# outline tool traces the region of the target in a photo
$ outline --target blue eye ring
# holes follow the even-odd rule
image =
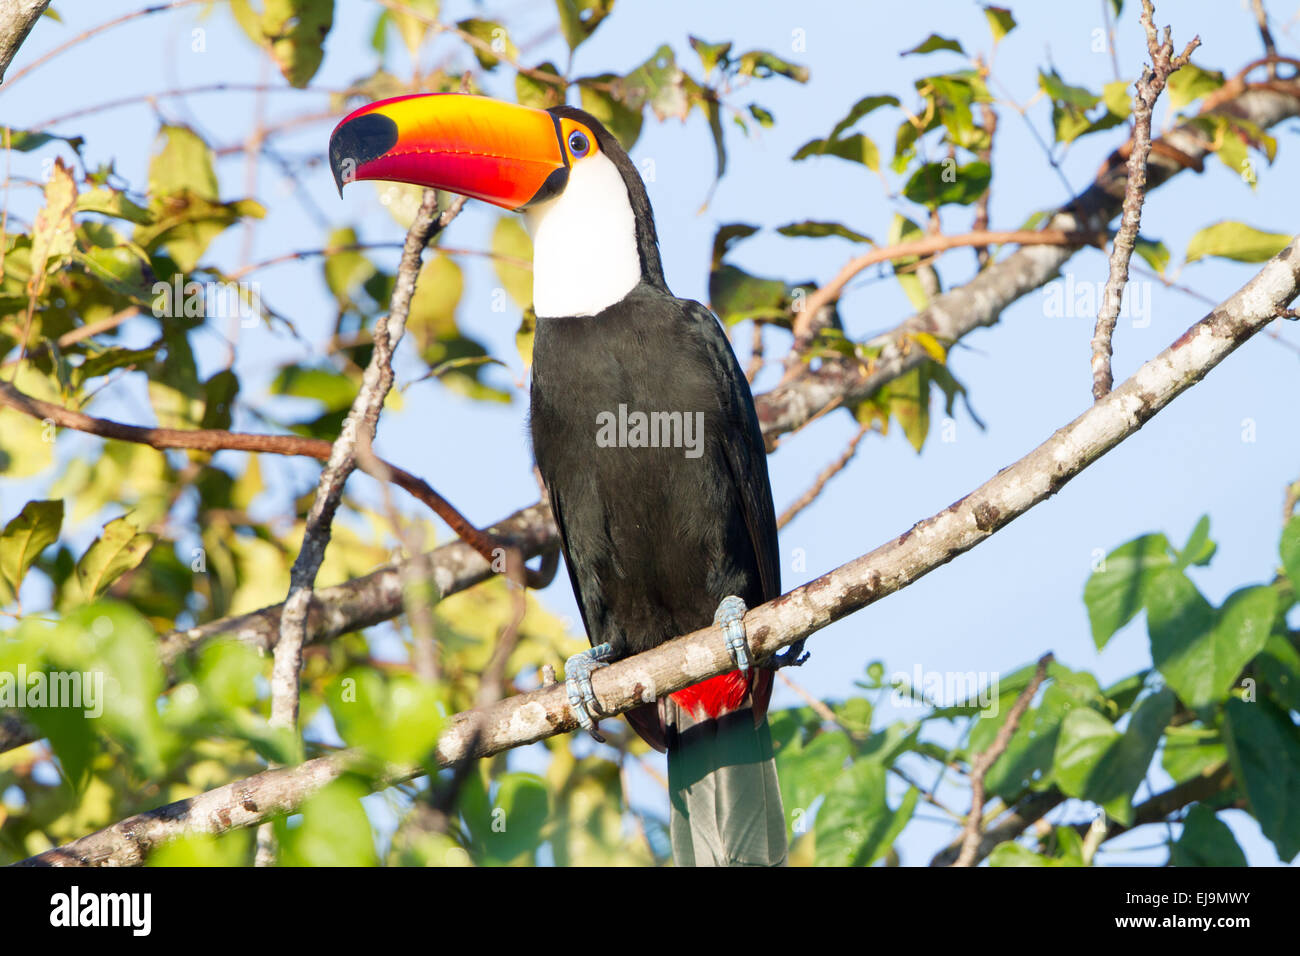
[[[590,149],[590,142],[588,136],[583,132],[579,130],[574,130],[569,134],[567,142],[570,153],[576,158],[580,158],[586,155]]]

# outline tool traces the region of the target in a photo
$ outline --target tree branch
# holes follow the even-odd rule
[[[1005,307],[1054,278],[1079,247],[1046,245],[1020,248],[1009,256],[986,267],[964,285],[935,297],[928,307],[868,344],[883,346],[868,368],[858,361],[824,359],[817,368],[804,367],[798,376],[755,398],[759,416],[770,445],[781,435],[798,429],[825,410],[838,404],[850,406],[872,394],[887,382],[921,364],[928,356],[911,342],[916,333],[928,333],[943,342],[955,342],[976,329],[995,324]],[[1121,211],[1126,177],[1127,144],[1110,155],[1092,185],[1052,216],[1045,228],[1098,233]],[[1223,113],[1268,128],[1300,114],[1300,83],[1293,80],[1250,86],[1239,80],[1208,98],[1204,112]],[[1210,144],[1190,119],[1154,142],[1147,170],[1147,190],[1156,188],[1186,168],[1196,168],[1209,153]]]
[[[982,542],[1024,512],[1055,494],[1066,483],[1130,435],[1265,326],[1300,292],[1300,241],[1296,239],[1268,263],[1246,285],[1144,365],[1132,377],[1024,457],[998,473],[968,495],[880,547],[746,614],[747,643],[759,661],[791,644],[909,584]],[[189,832],[213,832],[255,824],[292,809],[349,765],[345,752],[286,769],[274,770],[132,818],[25,861],[33,865],[136,863],[162,841]],[[610,716],[734,668],[734,662],[714,627],[707,627],[595,672],[592,683],[604,715]],[[576,728],[563,685],[557,684],[453,716],[437,745],[436,762],[445,767],[468,758],[488,756]],[[412,778],[424,772],[419,767],[392,770],[380,783]]]
[[[0,82],[4,81],[4,75],[15,56],[36,22],[43,14],[50,0],[11,0],[8,11],[0,20]]]
[[[89,415],[29,396],[10,384],[0,381],[0,407],[8,407],[39,420],[100,437],[146,445],[156,449],[188,449],[214,452],[229,450],[307,457],[324,462],[329,460],[332,444],[325,440],[292,435],[267,435],[233,432],[217,429],[175,429],[135,426]],[[377,479],[398,485],[430,508],[459,536],[491,561],[497,543],[478,529],[424,480],[381,459],[374,458],[360,462],[361,469]]]
[[[377,319],[373,339],[375,347],[363,377],[363,384],[351,407],[320,478],[318,490],[306,520],[303,542],[291,569],[289,594],[280,620],[280,634],[275,647],[271,683],[271,727],[296,727],[298,715],[299,676],[308,615],[315,579],[331,535],[332,519],[342,499],[343,486],[356,466],[359,448],[369,449],[377,427],[378,417],[393,381],[392,356],[403,335],[423,251],[436,232],[463,207],[463,198],[439,217],[436,191],[427,188],[406,238],[387,315]]]
[[[1006,750],[1019,725],[1021,719],[1045,678],[1048,665],[1053,661],[1053,655],[1049,653],[1040,658],[1031,681],[1021,692],[991,745],[972,761],[970,776],[972,789],[971,808],[964,827],[961,842],[961,851],[953,867],[970,867],[976,865],[982,829],[985,795],[985,779],[988,771]]]
[[[1145,31],[1152,66],[1144,66],[1142,75],[1136,83],[1133,99],[1134,127],[1127,164],[1127,173],[1120,225],[1109,258],[1109,273],[1091,344],[1092,394],[1098,400],[1109,391],[1113,383],[1111,364],[1113,334],[1120,310],[1123,291],[1128,281],[1129,264],[1139,232],[1142,207],[1145,199],[1147,164],[1151,149],[1151,128],[1153,109],[1171,74],[1186,64],[1200,41],[1198,36],[1191,40],[1182,54],[1174,56],[1168,26],[1163,43],[1158,41],[1152,0],[1142,0],[1141,23]]]

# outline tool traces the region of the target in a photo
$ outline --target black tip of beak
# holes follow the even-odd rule
[[[399,133],[397,124],[390,118],[380,113],[367,113],[340,126],[332,134],[329,144],[329,162],[335,181],[341,195],[344,184],[354,180],[361,165],[382,156],[397,144]]]

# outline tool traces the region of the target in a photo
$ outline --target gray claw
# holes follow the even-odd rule
[[[581,727],[599,742],[605,742],[605,738],[598,732],[591,713],[600,709],[592,687],[591,674],[597,669],[607,666],[609,658],[612,654],[612,645],[605,643],[589,650],[569,657],[565,665],[566,687],[570,708]]]
[[[722,628],[727,646],[735,663],[742,674],[747,673],[753,662],[747,645],[743,619],[748,609],[743,599],[733,594],[723,599],[715,612],[714,624]]]

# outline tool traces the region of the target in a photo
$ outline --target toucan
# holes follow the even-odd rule
[[[718,627],[737,668],[627,712],[630,724],[648,744],[668,754],[671,852],[677,865],[783,865],[787,860],[786,825],[766,716],[775,668],[801,660],[801,647],[758,661],[745,643],[745,610],[781,594],[777,532],[762,434],[747,381],[718,319],[701,303],[675,297],[665,283],[651,205],[639,171],[613,135],[592,114],[566,105],[542,110],[466,94],[417,94],[373,102],[344,117],[330,136],[329,160],[338,188],[355,179],[396,181],[450,191],[522,213],[533,240],[533,303],[537,319],[532,358],[530,424],[532,442],[591,649],[568,659],[564,669],[570,707],[578,723],[601,741],[593,715],[600,712],[590,681],[594,669],[712,624]]]

